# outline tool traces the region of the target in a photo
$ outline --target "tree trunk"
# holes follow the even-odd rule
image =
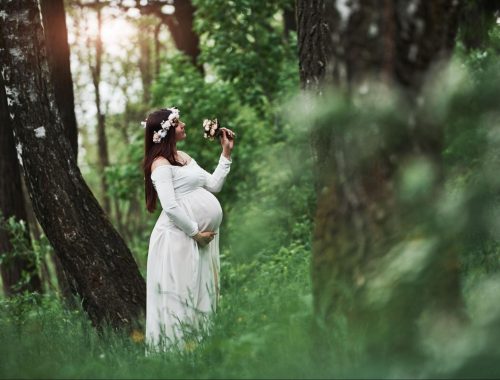
[[[21,0],[14,2],[0,2],[0,9],[3,19],[0,29],[2,41],[6,48],[0,52],[0,59],[10,113],[16,122],[14,126],[15,140],[21,155],[29,191],[37,218],[65,268],[73,277],[85,308],[94,324],[100,325],[105,320],[115,326],[129,325],[143,313],[145,308],[145,283],[129,250],[122,239],[112,226],[85,182],[78,167],[56,106],[44,47],[44,39],[37,0]]]
[[[3,79],[0,76],[0,172],[3,179],[0,183],[0,210],[3,218],[7,219],[13,216],[18,221],[22,220],[27,222],[27,216],[24,204],[24,200],[21,182],[21,174],[17,157],[11,120],[10,119]],[[12,256],[12,247],[10,234],[0,226],[0,254],[7,254],[1,265],[1,272],[4,292],[8,297],[25,291],[42,293],[41,281],[36,269],[34,253],[24,258],[19,251],[19,256]],[[31,276],[29,280],[25,285],[19,284],[24,272]],[[26,240],[30,243],[29,225],[26,223]]]
[[[189,56],[196,67],[203,73],[204,71],[203,66],[198,61],[198,57],[200,53],[199,37],[195,32],[193,28],[193,24],[195,8],[190,0],[175,0],[174,4],[175,10],[173,16],[167,16],[163,18],[168,27],[177,48],[179,50]]]
[[[141,77],[143,92],[143,104],[149,104],[151,94],[150,89],[153,78],[152,71],[152,56],[150,42],[150,28],[146,27],[145,28],[141,27],[138,31],[138,36],[139,50],[140,52],[138,65]]]
[[[356,6],[344,4],[336,8],[337,1],[329,0],[317,0],[310,2],[298,1],[299,35],[299,54],[301,82],[305,88],[333,84],[348,87],[354,83],[359,84],[366,80],[377,79],[400,84],[408,88],[418,88],[422,80],[432,63],[448,56],[453,47],[458,25],[457,21],[459,8],[450,1],[444,0],[428,3],[384,0],[382,7],[380,1],[365,1]],[[310,30],[310,36],[305,32]]]
[[[160,41],[159,36],[161,29],[162,24],[161,22],[156,25],[155,24],[154,35],[154,48],[155,52],[154,61],[155,75],[156,79],[159,76],[160,70],[161,57],[160,56],[160,49],[161,45]]]
[[[284,33],[287,40],[289,39],[290,32],[295,32],[297,31],[297,27],[296,12],[295,6],[287,6],[283,11],[283,19]]]
[[[99,173],[100,177],[103,205],[105,212],[109,215],[111,215],[111,206],[108,194],[108,188],[105,171],[109,164],[109,158],[106,133],[106,119],[102,109],[100,86],[103,49],[102,34],[102,7],[98,5],[100,2],[96,1],[97,28],[98,28],[94,43],[95,43],[95,64],[90,67],[92,75],[92,80],[94,88],[96,109],[97,125],[98,162]]]
[[[64,6],[64,0],[40,0],[40,7],[42,15],[47,53],[52,82],[54,86],[56,101],[67,135],[76,158],[78,153],[78,134],[76,118],[74,108],[74,100],[73,85],[70,66],[70,53],[67,36],[67,31]]]
[[[397,176],[408,162],[424,162],[431,167],[435,179],[428,193],[429,198],[419,200],[428,206],[441,188],[442,170],[443,125],[427,126],[410,124],[402,127],[397,144],[384,143],[374,148],[368,159],[363,160],[359,153],[377,143],[364,139],[361,144],[351,136],[364,132],[333,127],[337,122],[333,119],[331,129],[326,128],[314,140],[318,163],[318,197],[313,246],[312,272],[315,312],[322,319],[328,321],[338,309],[346,311],[350,322],[358,327],[369,326],[366,334],[374,337],[377,354],[383,354],[386,348],[391,354],[402,354],[414,348],[415,321],[427,305],[434,305],[436,309],[457,311],[462,307],[456,254],[449,244],[435,244],[430,248],[423,267],[409,287],[396,283],[393,289],[384,289],[387,296],[382,306],[368,298],[389,264],[402,257],[406,249],[436,238],[425,217],[401,202],[397,193]],[[345,2],[322,0],[298,0],[298,36],[301,84],[305,90],[320,93],[333,87],[351,94],[373,91],[372,84],[378,82],[404,89],[411,95],[417,93],[424,76],[435,62],[450,54],[457,28],[458,5],[452,0],[425,2],[382,1]],[[417,291],[425,277],[427,292]],[[410,104],[409,117],[413,113]]]
[[[44,31],[48,62],[51,76],[51,81],[54,87],[56,103],[60,113],[66,135],[72,147],[76,161],[78,154],[78,131],[76,118],[74,108],[74,101],[73,84],[70,63],[70,52],[67,35],[66,18],[63,0],[40,0],[40,6]],[[76,295],[75,290],[70,286],[69,281],[70,275],[65,272],[57,256],[52,257],[55,268],[60,291],[65,300],[72,303],[73,295]],[[74,292],[69,292],[71,288]]]

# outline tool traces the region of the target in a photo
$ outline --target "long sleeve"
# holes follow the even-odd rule
[[[163,209],[177,227],[178,227],[188,235],[192,237],[199,232],[198,224],[194,221],[192,221],[183,209],[179,207],[175,197],[172,176],[172,168],[168,165],[164,165],[155,169],[155,179],[152,181],[157,192],[161,205]]]
[[[230,166],[233,161],[228,159],[221,154],[218,165],[213,173],[213,174],[208,173],[207,171],[203,170],[205,174],[205,182],[204,187],[211,192],[216,193],[220,191],[225,181],[225,179],[230,170]]]

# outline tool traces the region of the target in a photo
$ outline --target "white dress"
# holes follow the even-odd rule
[[[148,253],[147,270],[146,342],[148,349],[161,350],[183,341],[185,329],[196,328],[216,309],[219,292],[219,272],[220,268],[219,247],[219,228],[223,216],[220,204],[213,194],[220,191],[227,175],[232,161],[221,155],[218,165],[212,175],[200,167],[193,158],[184,166],[161,165],[151,173],[151,178],[161,204],[162,210],[151,234]],[[216,231],[218,233],[208,245],[202,247],[192,238],[198,231]]]

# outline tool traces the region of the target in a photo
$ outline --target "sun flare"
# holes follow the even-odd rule
[[[135,27],[129,22],[125,20],[121,19],[115,19],[104,22],[102,26],[102,39],[105,46],[111,47],[120,46],[132,37],[136,32]]]
[[[130,44],[137,32],[136,26],[124,19],[116,18],[112,18],[103,20],[101,31],[101,37],[105,50],[113,55],[120,54],[123,50],[123,48]],[[87,25],[86,32],[90,38],[95,39],[98,33],[98,26],[96,18],[90,18]]]

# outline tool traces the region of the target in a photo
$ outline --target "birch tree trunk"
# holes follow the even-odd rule
[[[71,146],[64,132],[64,128],[55,101],[44,46],[44,38],[37,0],[32,0],[0,2],[0,12],[3,20],[0,26],[0,36],[5,49],[0,52],[0,60],[11,117],[15,120],[14,126],[15,140],[21,156],[29,192],[37,218],[65,268],[74,279],[84,307],[94,324],[98,325],[105,321],[115,326],[129,325],[141,316],[145,308],[145,284],[131,253],[102,210],[84,180],[77,165]]]

